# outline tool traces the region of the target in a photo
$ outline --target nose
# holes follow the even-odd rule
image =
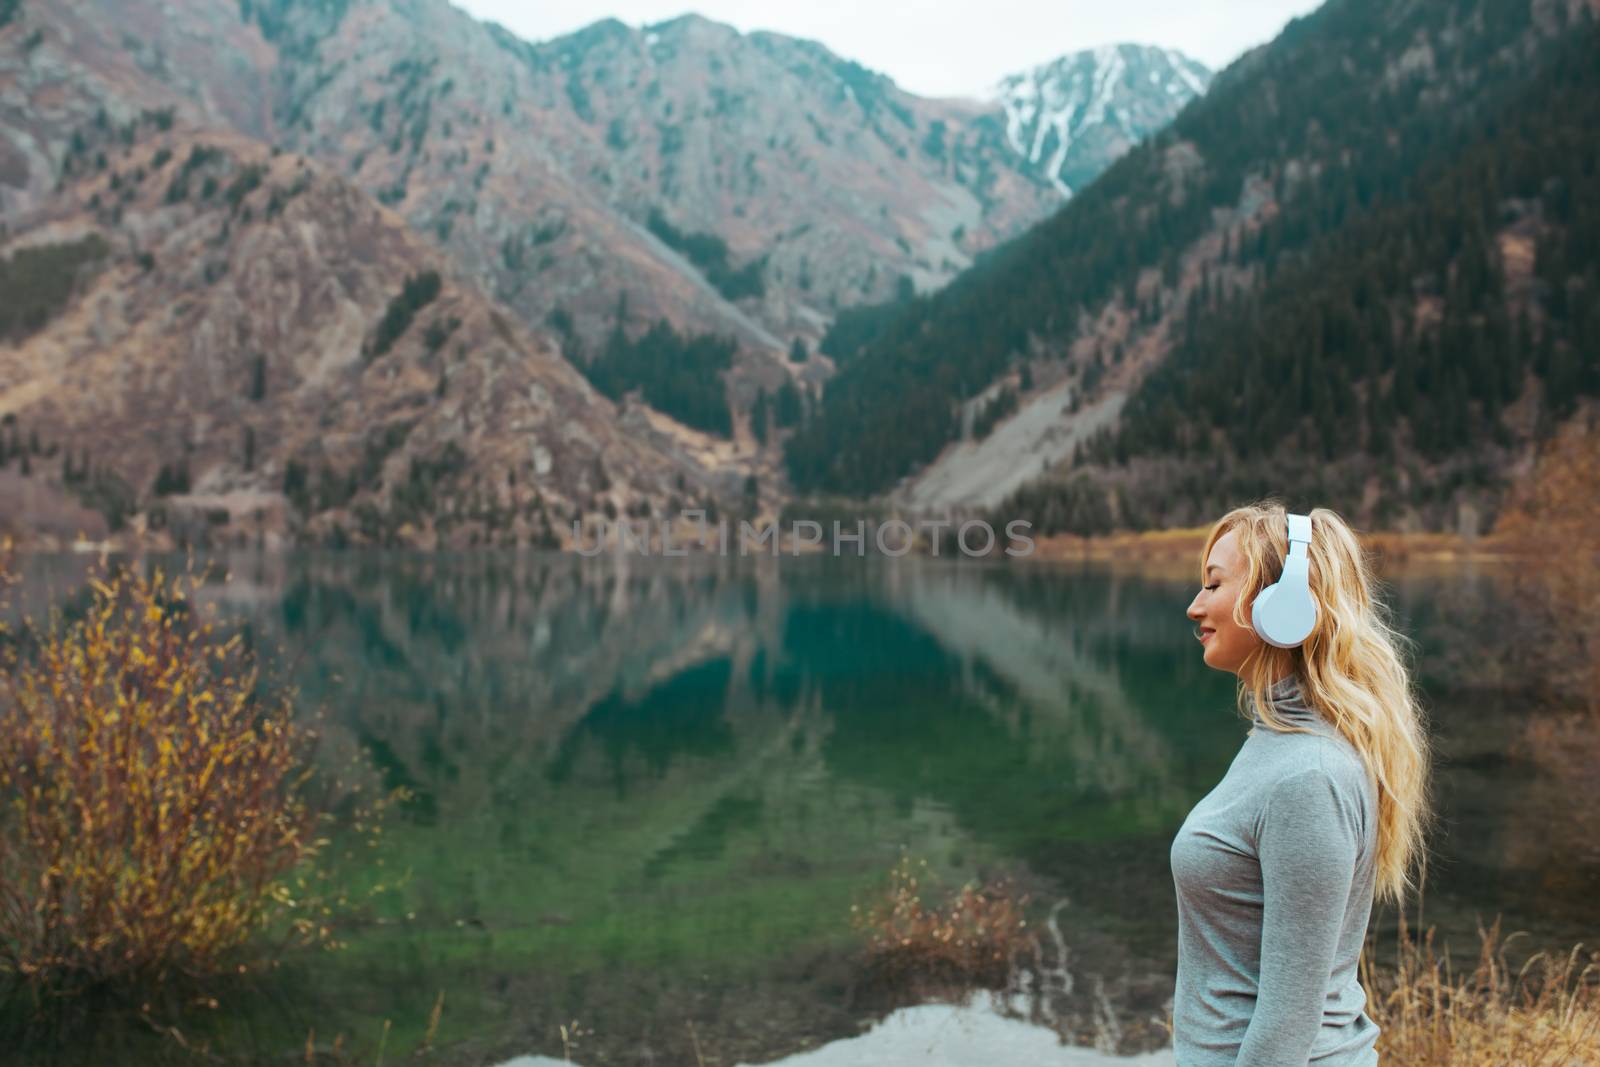
[[[1197,593],[1194,599],[1189,606],[1186,612],[1187,616],[1196,621],[1199,620],[1202,614],[1197,606],[1201,595]]]

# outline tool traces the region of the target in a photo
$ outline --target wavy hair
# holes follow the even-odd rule
[[[1376,896],[1399,904],[1418,883],[1412,872],[1426,869],[1425,833],[1432,818],[1429,742],[1419,695],[1402,652],[1413,650],[1414,642],[1391,626],[1388,606],[1376,596],[1380,581],[1351,527],[1332,509],[1311,509],[1312,537],[1308,550],[1310,592],[1318,607],[1316,626],[1302,645],[1286,650],[1261,641],[1239,668],[1238,704],[1241,715],[1249,717],[1251,706],[1267,727],[1283,732],[1308,732],[1275,716],[1269,695],[1272,682],[1291,672],[1299,676],[1306,697],[1356,749],[1375,785],[1378,798]],[[1231,530],[1249,567],[1233,609],[1233,621],[1251,632],[1250,607],[1259,592],[1279,579],[1288,548],[1286,507],[1269,498],[1230,511],[1215,523],[1200,554],[1201,582],[1213,543]]]

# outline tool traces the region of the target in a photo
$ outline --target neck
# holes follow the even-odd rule
[[[1319,720],[1321,716],[1306,698],[1296,673],[1290,672],[1273,683],[1266,694],[1266,700],[1274,715],[1281,720],[1303,723]]]

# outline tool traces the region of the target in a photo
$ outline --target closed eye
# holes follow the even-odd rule
[[[1210,585],[1202,587],[1207,590],[1214,590],[1219,588],[1221,582]]]

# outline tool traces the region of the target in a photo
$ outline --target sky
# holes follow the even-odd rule
[[[690,11],[746,31],[766,30],[820,41],[834,52],[893,78],[902,88],[922,96],[977,95],[1004,76],[1068,53],[1105,44],[1129,42],[1176,48],[1217,71],[1249,48],[1273,38],[1291,18],[1321,6],[1318,0],[951,0],[452,0],[477,17],[496,21],[523,38],[539,41],[569,33],[608,16],[635,26],[659,22]]]

